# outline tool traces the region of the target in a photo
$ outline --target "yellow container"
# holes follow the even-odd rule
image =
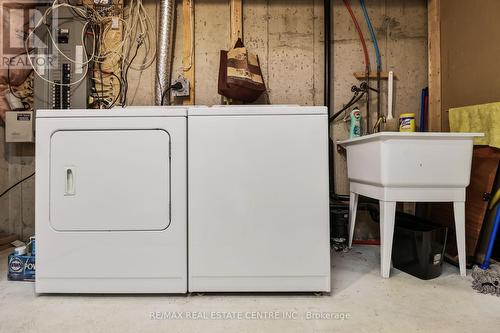
[[[405,113],[400,115],[399,120],[399,131],[402,132],[415,132],[416,130],[415,115],[415,113]]]

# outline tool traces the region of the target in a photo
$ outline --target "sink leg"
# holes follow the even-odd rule
[[[390,274],[392,249],[395,222],[396,202],[380,201],[380,231],[381,245],[380,249],[381,253],[381,274],[383,278],[388,278]]]
[[[349,248],[353,247],[352,246],[353,237],[355,225],[356,215],[359,195],[357,193],[351,192],[350,195],[349,216]]]
[[[466,260],[465,237],[465,202],[453,202],[454,208],[455,230],[456,235],[457,245],[459,261],[460,275],[462,276],[466,276]]]

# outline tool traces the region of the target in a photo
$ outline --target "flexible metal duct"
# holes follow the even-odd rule
[[[155,105],[161,105],[162,101],[162,94],[170,87],[172,60],[173,38],[173,30],[175,7],[175,0],[160,0],[160,6],[158,28],[159,33],[158,37],[157,48],[156,79],[155,96]],[[166,93],[164,101],[167,105],[170,100],[170,94]]]

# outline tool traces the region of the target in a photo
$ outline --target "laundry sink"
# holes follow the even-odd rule
[[[469,184],[472,159],[473,139],[484,135],[479,133],[412,133],[384,132],[339,142],[337,143],[347,149],[347,164],[350,186],[349,231],[349,248],[352,244],[359,195],[379,200],[380,212],[381,262],[381,276],[387,278],[390,274],[392,247],[396,206],[396,202],[453,202],[460,272],[461,276],[466,276],[465,233],[465,212],[466,188]]]
[[[347,160],[348,178],[352,182],[384,187],[465,187],[469,185],[473,142],[474,137],[482,137],[483,133],[420,133],[383,132],[337,142],[347,150]]]

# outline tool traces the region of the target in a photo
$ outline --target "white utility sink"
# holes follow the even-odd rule
[[[465,188],[469,185],[472,157],[473,137],[482,137],[483,133],[415,133],[383,132],[338,142],[337,143],[347,149],[347,168],[350,185],[350,236],[349,244],[351,247],[357,206],[358,195],[362,195],[380,200],[381,256],[381,269],[383,277],[389,277],[396,202],[453,202],[461,274],[465,276]]]

